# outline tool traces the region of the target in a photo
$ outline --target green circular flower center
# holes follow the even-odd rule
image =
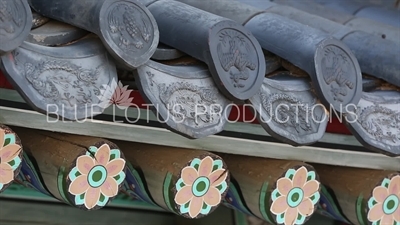
[[[91,187],[95,188],[99,187],[105,183],[107,176],[107,171],[105,167],[103,166],[99,166],[99,165],[92,168],[88,175],[88,182]]]
[[[304,195],[304,194],[303,190],[300,188],[294,188],[288,193],[287,200],[287,204],[292,208],[294,208],[298,206],[302,202]]]
[[[102,172],[100,171],[95,171],[92,176],[93,181],[98,182],[102,179]]]
[[[383,208],[384,213],[388,215],[393,214],[398,208],[400,204],[400,202],[399,198],[395,195],[391,195],[384,201]]]
[[[208,191],[210,187],[210,182],[208,178],[206,177],[198,177],[193,184],[192,189],[193,194],[197,197],[201,197],[205,195]]]

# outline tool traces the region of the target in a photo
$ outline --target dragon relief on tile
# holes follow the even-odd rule
[[[250,44],[248,40],[245,36],[234,30],[230,30],[226,29],[219,33],[219,42],[217,48],[218,56],[221,63],[222,68],[229,74],[235,88],[244,88],[247,86],[241,81],[247,81],[250,77],[250,71],[255,71],[257,68],[257,62],[250,60],[254,57],[250,57],[251,55],[255,55],[257,54]]]
[[[21,63],[18,56],[19,55],[18,51],[14,51],[15,62],[18,69],[37,92],[40,95],[48,102],[66,107],[75,107],[81,105],[92,104],[96,104],[98,100],[97,96],[100,95],[100,90],[96,82],[99,78],[104,65],[100,65],[94,70],[89,70],[73,64],[71,62],[55,60],[45,60],[35,65],[32,63]]]
[[[376,140],[388,142],[394,144],[400,144],[400,111],[393,110],[386,107],[381,106],[377,105],[374,105],[363,108],[358,107],[357,111],[358,117],[358,122],[366,132]]]
[[[329,46],[324,49],[324,57],[322,60],[322,73],[326,84],[330,86],[334,101],[343,102],[345,98],[349,95],[349,90],[354,90],[356,85],[347,77],[352,77],[352,74],[349,74],[349,71],[353,71],[354,69],[350,67],[349,59],[345,52],[339,48],[335,46]]]
[[[185,122],[186,124],[200,128],[207,126],[211,124],[215,124],[219,122],[221,118],[221,114],[223,113],[223,109],[218,97],[218,90],[215,88],[211,88],[201,87],[191,83],[182,81],[183,82],[174,82],[168,85],[164,83],[157,84],[154,80],[154,74],[148,71],[147,72],[150,82],[150,86],[156,86],[158,89],[159,94],[158,94],[161,101],[168,110],[169,115],[173,117],[176,122]]]
[[[14,4],[9,1],[4,0],[0,0],[0,31],[6,31],[4,32],[6,33],[0,32],[0,36],[9,35],[15,34],[16,30],[21,27],[23,22],[23,18],[21,18],[19,5],[17,1]]]
[[[299,134],[303,132],[316,132],[316,125],[313,126],[313,121],[319,121],[322,119],[314,113],[315,110],[308,105],[314,105],[315,101],[310,104],[303,102],[296,98],[286,94],[282,93],[275,93],[269,95],[261,94],[261,102],[262,106],[270,117],[275,123],[279,124],[285,128],[292,128]]]
[[[135,49],[143,49],[145,44],[150,42],[152,35],[152,27],[150,19],[145,14],[141,9],[132,4],[120,3],[113,6],[108,16],[108,20],[109,28],[111,33],[116,35],[113,39],[120,48],[125,48],[131,51],[135,51]]]

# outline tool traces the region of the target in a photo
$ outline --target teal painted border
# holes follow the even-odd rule
[[[67,192],[68,194],[68,189],[66,183],[66,176],[69,176],[66,174],[65,167],[62,166],[59,170],[58,172],[57,179],[57,184],[60,196],[61,196],[63,201],[67,204],[73,206],[77,207],[70,201],[69,200],[66,194]]]
[[[265,220],[269,223],[274,224],[276,223],[274,221],[271,216],[270,211],[268,206],[268,210],[264,210],[266,209],[266,202],[269,202],[269,199],[271,198],[267,197],[268,184],[269,186],[268,182],[265,182],[262,187],[260,191],[260,196],[259,200],[260,206],[260,211]]]
[[[170,196],[170,191],[173,185],[172,182],[172,177],[173,177],[172,173],[168,172],[165,178],[163,186],[164,187],[163,192],[165,203],[170,211],[175,213],[179,215],[176,210],[172,207],[171,202],[173,202],[173,198],[174,197]]]
[[[234,210],[234,224],[237,225],[248,225],[247,218],[247,216],[245,214],[238,211]]]
[[[365,211],[363,209],[365,208],[365,204],[363,204],[364,200],[363,194],[360,194],[358,198],[357,197],[356,206],[356,212],[358,220],[358,221],[360,224],[361,225],[367,225]]]

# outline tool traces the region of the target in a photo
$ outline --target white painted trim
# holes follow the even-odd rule
[[[216,152],[280,159],[293,160],[298,160],[313,163],[364,168],[391,170],[400,170],[400,157],[394,158],[376,153],[357,152],[339,149],[322,148],[307,146],[295,147],[285,144],[227,137],[214,135],[201,139],[195,140],[191,140],[171,132],[163,128],[111,122],[96,120],[88,120],[84,123],[68,122],[47,123],[46,116],[35,111],[12,108],[0,106],[0,122],[7,125],[24,127],[28,128],[90,136],[127,141],[194,149],[199,149]]]

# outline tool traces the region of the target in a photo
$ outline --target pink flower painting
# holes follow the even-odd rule
[[[21,163],[21,158],[20,154],[22,150],[21,146],[16,143],[16,136],[12,133],[6,134],[6,130],[0,127],[0,192],[13,181],[15,176],[16,176],[15,171],[20,167]]]
[[[290,168],[284,176],[277,181],[276,189],[272,192],[271,196],[272,202],[270,210],[276,217],[277,224],[292,225],[297,225],[304,224],[307,217],[311,216],[314,212],[316,205],[319,201],[320,195],[319,191],[320,187],[320,183],[316,179],[316,175],[314,171],[307,171],[306,167],[303,166],[296,170]]]
[[[392,179],[385,178],[380,186],[375,187],[372,194],[372,197],[369,199],[368,204],[369,211],[367,216],[369,221],[374,225],[400,225],[400,175],[398,175],[391,178]]]
[[[90,210],[97,206],[102,207],[108,203],[109,199],[115,197],[119,191],[119,185],[125,180],[125,174],[124,170],[126,161],[121,157],[121,151],[117,149],[110,149],[109,144],[104,144],[100,147],[91,147],[88,153],[77,158],[76,165],[69,173],[69,178],[71,182],[68,189],[69,193],[75,196],[75,205],[84,205],[87,210]]]
[[[221,202],[222,198],[221,195],[227,190],[228,186],[227,182],[228,172],[224,169],[222,160],[215,160],[209,156],[208,156],[201,160],[197,158],[192,160],[191,164],[183,169],[181,173],[181,178],[177,181],[176,185],[177,192],[175,196],[175,201],[180,207],[180,213],[184,214],[188,213],[191,218],[197,218],[200,214],[204,215],[208,215],[213,207],[218,206]]]

